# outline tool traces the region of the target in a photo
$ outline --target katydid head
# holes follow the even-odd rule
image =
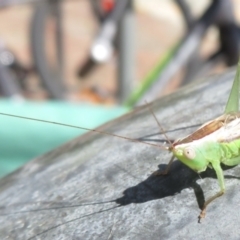
[[[197,172],[200,172],[205,171],[208,165],[208,161],[207,160],[202,153],[203,152],[199,150],[201,149],[194,144],[190,143],[186,144],[180,144],[169,148],[169,152],[170,150],[176,158],[177,158],[183,163],[193,170]]]

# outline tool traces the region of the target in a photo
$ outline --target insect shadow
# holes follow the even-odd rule
[[[175,161],[171,166],[170,172],[166,175],[157,176],[151,175],[145,180],[135,186],[131,187],[123,191],[123,197],[116,199],[116,201],[120,206],[124,206],[133,203],[142,203],[153,200],[160,199],[180,193],[183,189],[192,188],[194,191],[199,208],[202,209],[205,201],[204,193],[202,187],[196,182],[201,178],[212,178],[217,179],[216,174],[214,170],[209,168],[203,173],[199,174],[188,168],[179,161]],[[225,179],[226,178],[240,179],[240,177],[229,175],[225,175]],[[160,164],[159,169],[161,170],[165,168],[167,164]],[[223,166],[223,171],[234,167]]]

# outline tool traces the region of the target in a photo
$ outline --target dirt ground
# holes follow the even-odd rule
[[[106,63],[100,65],[83,80],[80,80],[77,75],[77,71],[88,55],[91,44],[97,31],[98,25],[90,6],[87,0],[69,0],[64,2],[64,26],[65,32],[64,41],[65,52],[66,56],[65,61],[66,66],[65,77],[71,93],[72,99],[91,101],[99,101],[103,100],[91,94],[89,90],[93,87],[97,87],[103,91],[110,94],[116,92],[117,66],[117,56],[115,55]],[[184,32],[184,25],[179,11],[172,1],[159,1],[155,0],[147,1],[138,0],[135,5],[137,10],[135,17],[135,25],[136,29],[135,34],[135,48],[136,56],[132,66],[135,68],[135,85],[149,73],[149,72],[171,47],[178,42]],[[12,50],[20,62],[25,66],[30,67],[34,64],[32,59],[30,45],[30,26],[34,8],[34,4],[24,4],[1,9],[0,20],[0,41],[8,48]],[[27,80],[28,86],[27,96],[32,99],[44,99],[48,96],[36,83],[37,75],[29,75]],[[207,40],[203,48],[203,52],[209,52],[216,43],[217,32],[212,28],[206,38]],[[51,38],[52,29],[50,23],[45,36]],[[239,12],[239,4],[236,0],[235,9],[236,13]],[[194,6],[198,10],[202,6]],[[176,87],[172,85],[172,90]]]

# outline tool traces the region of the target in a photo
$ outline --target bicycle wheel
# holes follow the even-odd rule
[[[31,48],[35,65],[36,68],[40,76],[43,87],[45,87],[49,94],[51,98],[62,99],[66,99],[66,88],[64,82],[64,75],[63,68],[64,70],[63,49],[63,31],[61,9],[61,0],[55,1],[42,1],[36,5],[31,24]],[[54,41],[52,50],[47,49],[46,34],[47,24],[54,24]]]
[[[33,16],[31,26],[31,45],[34,62],[37,70],[40,76],[43,87],[48,91],[50,97],[58,99],[66,99],[66,87],[64,83],[64,61],[63,44],[62,40],[64,34],[62,24],[62,0],[49,0],[47,1],[41,1],[36,7]],[[99,22],[102,22],[109,13],[110,13],[114,6],[115,0],[91,0],[90,2],[93,10]],[[54,35],[54,53],[49,52],[47,48],[48,43],[46,40],[46,29],[49,22],[55,25]],[[89,56],[78,72],[80,76],[83,77],[91,71],[97,65]],[[184,18],[188,27],[192,23],[185,4],[183,0],[175,0],[183,13]]]

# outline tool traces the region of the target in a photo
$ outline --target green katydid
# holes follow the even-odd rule
[[[219,192],[207,200],[204,204],[201,212],[199,216],[199,221],[205,217],[207,206],[215,199],[223,195],[225,191],[224,175],[221,166],[222,163],[228,166],[232,166],[240,164],[240,143],[239,132],[240,128],[239,97],[240,66],[240,62],[239,60],[237,71],[226,107],[223,115],[206,123],[194,132],[184,138],[176,140],[168,147],[165,148],[173,153],[173,157],[170,161],[165,171],[159,174],[167,174],[175,157],[190,168],[199,173],[205,171],[207,167],[213,168],[215,170],[218,180],[220,188]]]

